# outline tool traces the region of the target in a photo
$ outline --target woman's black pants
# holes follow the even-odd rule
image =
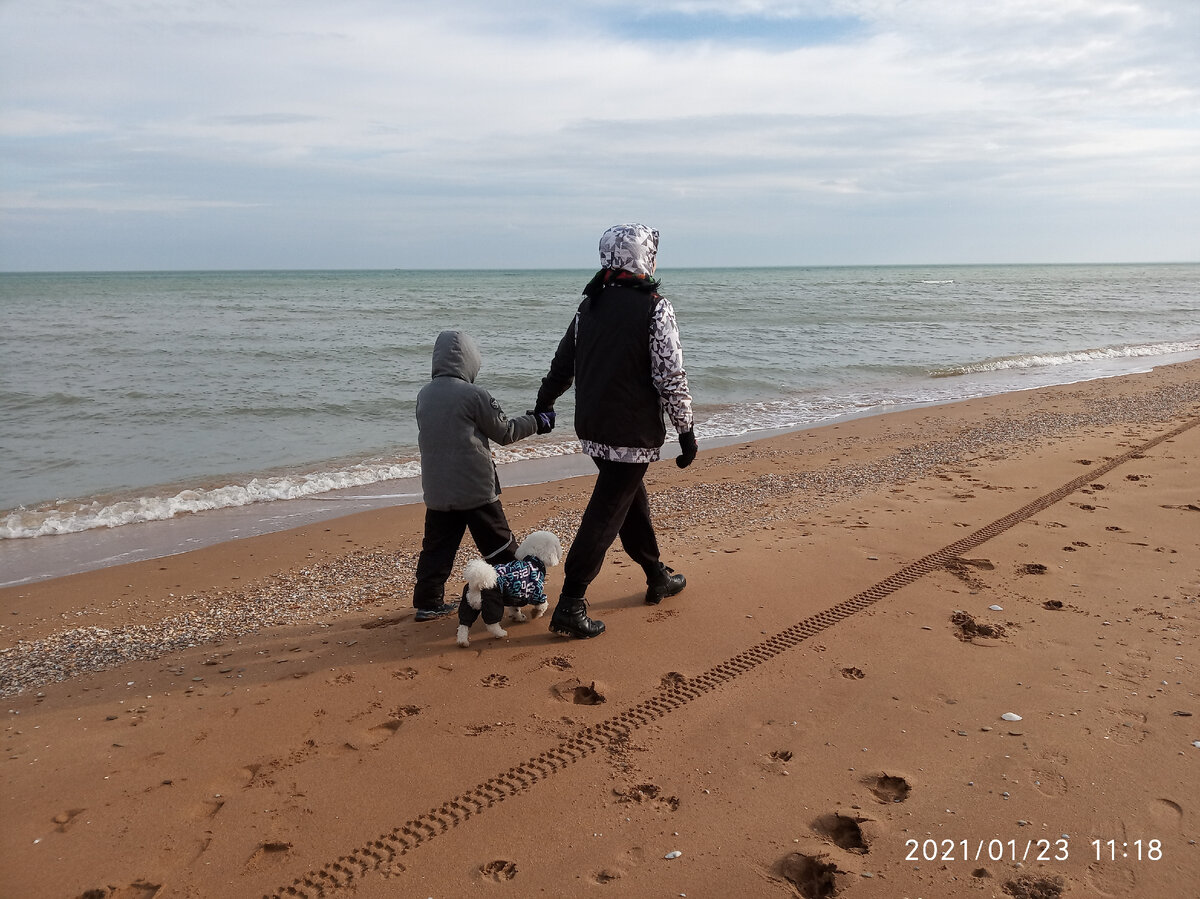
[[[643,480],[649,464],[616,462],[592,457],[599,471],[595,486],[564,564],[563,597],[581,598],[600,571],[607,550],[618,536],[627,555],[650,574],[659,566],[659,550],[651,519],[648,499]]]

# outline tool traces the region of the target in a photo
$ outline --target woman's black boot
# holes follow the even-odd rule
[[[658,568],[647,572],[647,590],[644,601],[648,604],[659,604],[663,598],[676,595],[686,587],[686,578],[681,574],[675,573],[673,569],[659,562]]]
[[[594,637],[604,632],[605,628],[604,622],[588,618],[586,598],[580,597],[569,597],[562,595],[559,599],[550,622],[549,629],[556,634],[579,638],[587,638]]]

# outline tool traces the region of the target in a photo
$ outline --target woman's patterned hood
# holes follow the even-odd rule
[[[601,268],[626,271],[639,275],[652,276],[654,272],[659,239],[659,232],[639,223],[629,223],[611,227],[602,235],[599,245]]]

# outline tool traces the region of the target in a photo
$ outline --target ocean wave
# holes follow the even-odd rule
[[[0,391],[0,410],[16,412],[47,407],[52,409],[58,407],[72,407],[90,402],[87,397],[60,391],[44,394],[21,391],[6,391]]]
[[[778,431],[821,424],[845,416],[872,412],[906,402],[932,398],[899,397],[882,393],[848,393],[841,395],[817,395],[774,400],[737,403],[707,413],[698,422],[698,432],[704,439],[739,437],[765,431]]]
[[[108,501],[60,502],[50,506],[17,509],[0,517],[0,540],[66,534],[100,528],[111,528],[135,523],[170,519],[179,515],[275,501],[308,498],[344,488],[364,487],[384,481],[419,477],[421,469],[418,459],[400,462],[363,463],[332,471],[254,478],[244,485],[227,485],[215,488],[185,489],[169,495],[148,495]],[[498,464],[563,456],[579,452],[579,442],[534,441],[508,447],[493,447],[493,457]]]
[[[171,495],[151,495],[106,502],[94,501],[89,503],[65,502],[49,507],[14,510],[0,519],[0,539],[9,539],[67,534],[98,528],[111,528],[133,523],[171,519],[178,515],[260,503],[308,497],[343,488],[360,487],[386,480],[416,477],[420,471],[419,463],[411,461],[399,463],[359,464],[344,470],[272,477],[255,478],[243,485],[229,485],[208,489],[186,489]]]
[[[1025,354],[998,358],[928,372],[930,376],[936,378],[956,377],[962,375],[1034,368],[1126,358],[1139,358],[1200,351],[1200,341],[1186,341],[1136,345],[1122,345],[1059,353],[1037,354]]]
[[[575,439],[564,443],[530,442],[504,447],[492,447],[492,452],[495,463],[502,464],[521,461],[556,457],[580,452],[580,443]]]

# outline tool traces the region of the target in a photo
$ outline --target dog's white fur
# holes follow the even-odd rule
[[[559,564],[562,556],[561,544],[556,535],[548,531],[535,531],[525,538],[516,551],[516,559],[522,560],[532,556],[541,560],[548,569]],[[465,566],[463,574],[468,586],[467,601],[471,608],[479,610],[482,604],[481,590],[495,588],[498,578],[496,569],[482,559],[474,559]],[[544,615],[548,607],[548,601],[529,605],[529,615],[520,607],[510,607],[512,621],[521,622]],[[469,646],[468,627],[460,623],[457,630],[457,645],[465,648]],[[498,623],[484,624],[489,633],[498,638],[507,637],[507,631]]]

